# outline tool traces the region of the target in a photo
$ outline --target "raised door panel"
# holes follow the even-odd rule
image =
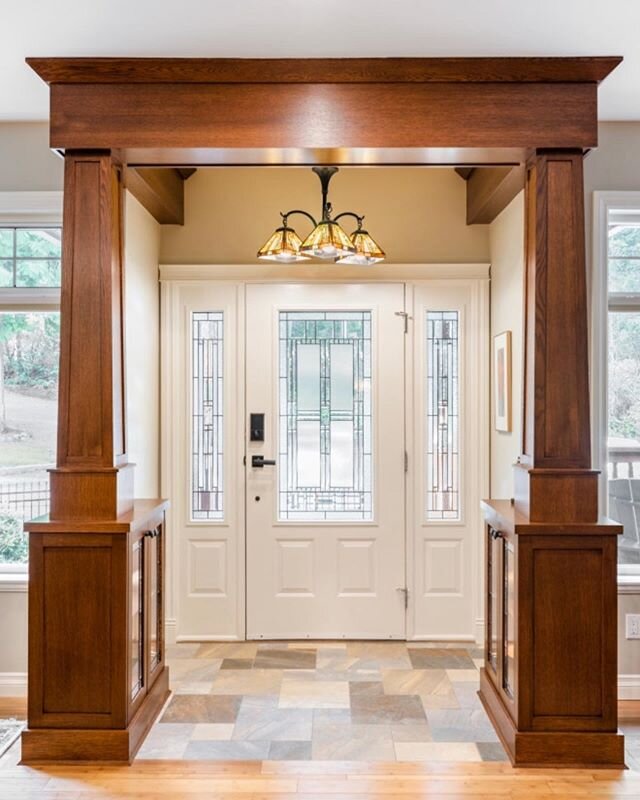
[[[532,730],[615,730],[616,711],[609,687],[616,682],[616,658],[604,658],[603,654],[615,652],[616,619],[615,572],[616,543],[613,537],[564,537],[532,537],[533,541],[528,542],[520,568],[528,571],[533,592],[528,605],[530,629],[536,632],[527,649],[527,662],[520,665],[520,670],[526,670],[531,687],[526,705]]]
[[[30,646],[29,727],[87,727],[100,728],[117,727],[125,722],[126,706],[123,692],[125,656],[124,637],[126,618],[124,605],[126,560],[125,537],[102,534],[32,534],[30,553],[32,580],[30,598]]]

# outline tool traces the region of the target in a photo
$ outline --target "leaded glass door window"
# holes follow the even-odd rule
[[[366,521],[373,519],[372,418],[372,331],[371,310],[351,311],[279,311],[279,473],[278,516],[280,520],[337,521],[344,520]]]
[[[459,324],[457,311],[426,311],[426,318],[426,438],[427,478],[426,497],[426,517],[429,521],[460,520],[459,409]]]
[[[195,521],[220,520],[224,518],[223,498],[224,494],[223,459],[223,312],[202,312],[192,313],[192,465],[191,518]]]

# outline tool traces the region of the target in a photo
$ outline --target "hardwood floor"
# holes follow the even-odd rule
[[[424,798],[451,800],[569,800],[632,798],[640,797],[640,773],[634,771],[516,770],[503,763],[450,764],[322,762],[259,762],[136,761],[131,767],[89,766],[22,767],[17,764],[19,749],[16,744],[0,761],[0,797],[4,800],[80,800],[86,799],[148,800],[155,798],[178,800],[212,800],[310,800],[382,797],[386,800]]]

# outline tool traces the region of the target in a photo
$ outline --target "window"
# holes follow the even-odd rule
[[[60,286],[61,264],[61,229],[57,227],[30,228],[22,227],[1,227],[0,232],[0,288],[52,288]]]
[[[59,217],[60,197],[58,193],[6,193],[0,197],[0,573],[25,572],[29,543],[23,529],[23,522],[49,512],[49,482],[47,470],[54,465],[57,433],[57,406],[60,321],[59,296],[61,269],[61,227],[50,220]],[[34,222],[20,226],[11,211],[14,203],[25,208],[25,216]],[[47,222],[41,225],[38,216]],[[42,204],[42,214],[36,210]]]
[[[618,209],[608,208],[606,223],[607,309],[607,396],[606,400],[607,414],[606,435],[607,461],[606,472],[609,516],[624,525],[624,532],[618,543],[618,560],[621,567],[632,567],[621,571],[640,571],[640,209]]]
[[[222,312],[194,312],[192,316],[192,493],[191,518],[195,521],[214,521],[224,519],[223,440],[223,339],[224,320]]]
[[[426,340],[426,507],[425,512],[427,521],[460,520],[459,433],[459,324],[457,311],[426,311]]]
[[[367,521],[373,518],[372,482],[371,381],[371,311],[287,311],[279,314],[279,519],[284,520],[337,521]]]
[[[49,483],[47,469],[55,464],[60,316],[58,311],[8,312],[0,311],[0,564],[24,565],[27,560],[27,538],[22,529],[23,522],[49,512]]]

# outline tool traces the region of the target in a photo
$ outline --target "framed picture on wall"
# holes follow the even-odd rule
[[[494,337],[493,357],[494,377],[494,407],[495,427],[497,431],[510,432],[512,424],[511,391],[511,331],[506,331]]]

